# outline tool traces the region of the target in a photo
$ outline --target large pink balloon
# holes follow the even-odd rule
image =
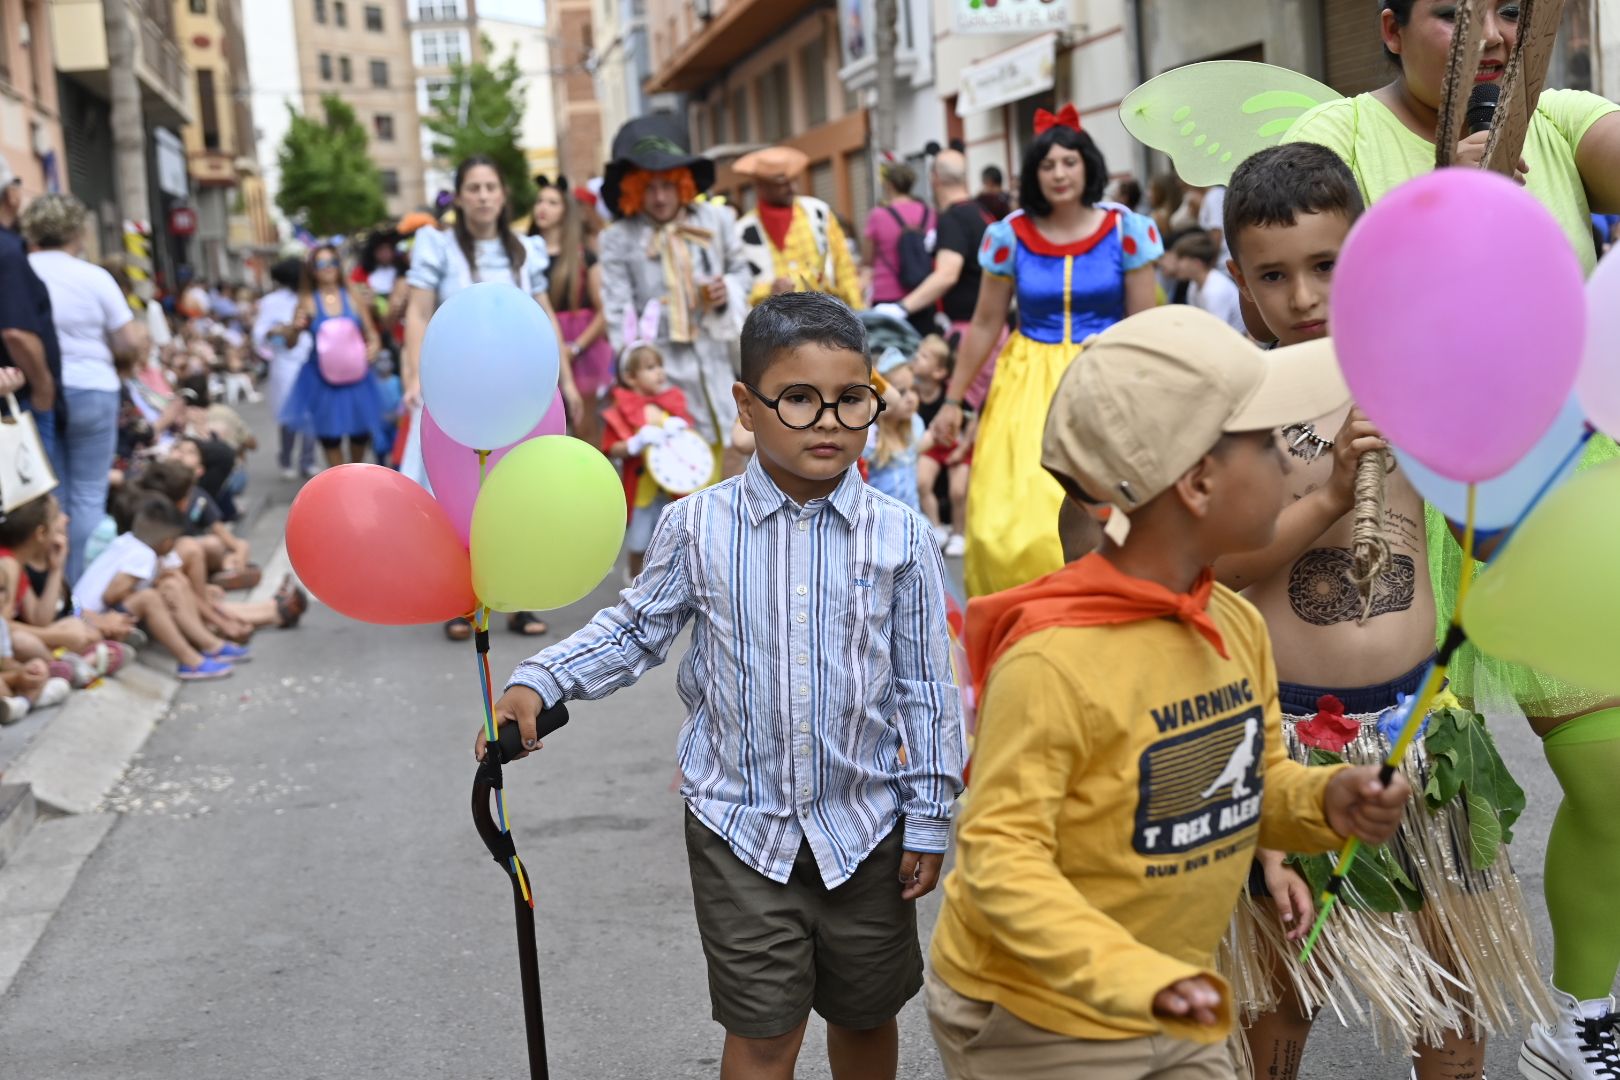
[[[1507,472],[1540,440],[1568,400],[1581,362],[1587,325],[1581,266],[1559,224],[1530,193],[1504,177],[1475,168],[1447,168],[1403,184],[1370,209],[1352,231],[1336,265],[1331,306],[1332,332],[1342,370],[1358,404],[1397,446],[1441,475],[1463,482],[1482,482]]]
[[[480,469],[477,451],[453,440],[433,419],[428,409],[424,408],[422,415],[422,453],[432,491],[466,546],[469,542],[472,515],[480,484]],[[563,400],[559,393],[537,427],[518,442],[501,447],[490,454],[487,468],[492,469],[516,445],[534,437],[565,434],[566,416]]]

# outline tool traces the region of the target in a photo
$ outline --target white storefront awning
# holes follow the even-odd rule
[[[961,73],[956,115],[963,117],[983,112],[1052,89],[1055,77],[1056,33],[1047,33],[967,66]]]

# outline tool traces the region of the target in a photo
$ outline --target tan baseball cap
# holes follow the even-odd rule
[[[794,179],[803,173],[809,164],[809,156],[802,151],[789,146],[776,146],[752,152],[738,159],[731,167],[734,173],[760,180],[784,181]]]
[[[1130,513],[1170,488],[1227,434],[1273,429],[1318,418],[1348,403],[1351,396],[1340,372],[1330,339],[1266,352],[1210,313],[1188,305],[1164,305],[1127,318],[1091,340],[1063,375],[1049,409],[1042,446],[1042,466],[1091,498]]]

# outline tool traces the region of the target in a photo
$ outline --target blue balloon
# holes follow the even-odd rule
[[[473,449],[495,449],[523,440],[545,415],[558,390],[560,348],[553,325],[537,302],[513,284],[499,281],[475,284],[453,295],[440,306],[426,329],[420,353],[422,395],[436,422],[455,441]]]
[[[1575,397],[1571,395],[1548,431],[1516,465],[1500,476],[1477,485],[1475,526],[1481,533],[1504,529],[1518,522],[1550,477],[1554,488],[1574,473],[1583,455],[1577,452],[1584,444],[1587,433],[1585,414]],[[1396,447],[1395,456],[1417,491],[1454,523],[1464,523],[1467,516],[1467,484],[1440,475]]]

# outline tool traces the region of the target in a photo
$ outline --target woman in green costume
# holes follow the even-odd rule
[[[1453,686],[1464,703],[1481,709],[1508,697],[1530,718],[1564,793],[1547,846],[1545,886],[1555,943],[1553,979],[1559,1012],[1548,1025],[1536,1024],[1520,1055],[1521,1073],[1546,1080],[1609,1080],[1620,1075],[1619,1023],[1611,990],[1620,962],[1620,741],[1620,705],[1525,668],[1503,664],[1465,648],[1452,665]],[[1369,205],[1400,184],[1434,168],[1434,141],[1458,7],[1454,0],[1382,0],[1381,27],[1385,48],[1400,67],[1399,77],[1381,90],[1319,105],[1298,119],[1284,140],[1317,142],[1336,151],[1350,166]],[[1596,264],[1589,214],[1620,212],[1620,106],[1587,92],[1547,90],[1530,120],[1519,178],[1560,223],[1588,273]],[[1476,82],[1501,80],[1518,39],[1522,5],[1514,0],[1475,0],[1485,3],[1485,42]],[[1463,555],[1442,517],[1429,510],[1431,569],[1437,597],[1445,609],[1463,570]],[[1488,135],[1481,133],[1460,141],[1454,160],[1463,166],[1481,163]],[[1620,454],[1612,440],[1596,438],[1585,464]],[[1442,629],[1452,612],[1439,611]],[[1513,268],[1504,266],[1504,285]]]

